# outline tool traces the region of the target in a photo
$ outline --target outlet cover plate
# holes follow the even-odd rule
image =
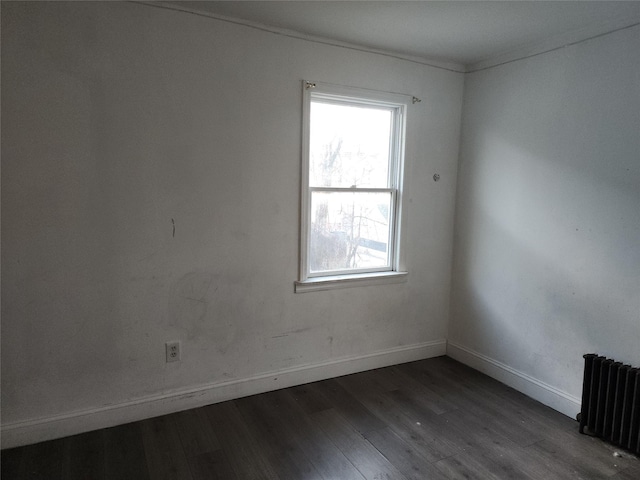
[[[165,344],[166,350],[166,362],[168,363],[173,362],[177,362],[181,360],[181,346],[179,341],[172,341]]]

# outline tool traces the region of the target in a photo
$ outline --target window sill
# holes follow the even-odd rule
[[[341,275],[311,278],[304,281],[297,281],[294,283],[295,293],[304,293],[308,292],[343,288],[390,284],[405,283],[408,278],[408,272],[382,272],[378,273],[357,274],[349,275]]]

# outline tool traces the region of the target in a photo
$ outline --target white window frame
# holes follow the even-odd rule
[[[301,207],[299,280],[295,282],[295,293],[337,288],[405,282],[408,274],[405,267],[402,228],[402,212],[404,169],[404,158],[407,110],[411,97],[404,95],[308,81],[303,81],[303,119],[301,185]],[[339,188],[313,187],[309,186],[310,152],[310,116],[312,100],[351,105],[361,105],[389,109],[392,113],[392,126],[389,173],[389,180],[387,188]],[[313,191],[348,192],[352,191],[363,192],[391,192],[392,211],[390,213],[390,229],[389,256],[391,265],[387,267],[349,271],[342,271],[336,274],[321,272],[310,272],[309,258],[311,219],[311,197]]]

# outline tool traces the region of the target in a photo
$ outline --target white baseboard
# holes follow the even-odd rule
[[[574,419],[581,408],[581,399],[569,394],[491,358],[468,348],[448,341],[446,355],[495,379],[558,411]]]
[[[35,443],[167,414],[260,393],[392,365],[428,358],[445,355],[446,351],[446,339],[393,348],[364,355],[346,357],[318,363],[298,366],[278,371],[259,374],[251,377],[203,385],[194,388],[178,390],[132,400],[122,403],[42,418],[5,424],[1,426],[2,448],[8,448]]]

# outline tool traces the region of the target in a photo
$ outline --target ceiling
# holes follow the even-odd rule
[[[180,7],[220,16],[229,17],[376,50],[407,56],[454,63],[468,66],[535,45],[548,45],[555,40],[557,44],[569,43],[640,22],[640,1],[411,1],[362,1],[182,1],[168,2]]]

